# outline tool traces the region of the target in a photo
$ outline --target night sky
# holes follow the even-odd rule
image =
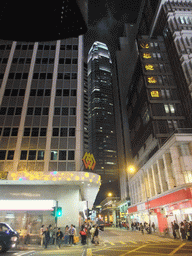
[[[135,23],[137,18],[138,13],[141,1],[142,0],[96,0],[98,1],[93,0],[89,0],[88,22],[88,32],[84,35],[85,53],[85,58],[89,50],[93,43],[97,40],[105,43],[108,47],[112,55],[113,55],[118,48],[119,37],[123,36],[124,26],[125,23]]]

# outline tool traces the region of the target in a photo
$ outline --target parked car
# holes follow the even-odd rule
[[[3,252],[5,252],[12,248],[14,248],[16,247],[18,242],[19,242],[19,234],[12,228],[6,223],[0,222],[0,253]]]

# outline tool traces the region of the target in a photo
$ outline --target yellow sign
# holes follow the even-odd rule
[[[94,158],[93,154],[92,154],[86,152],[82,160],[86,169],[88,169],[88,168],[92,170],[95,168],[96,162]]]
[[[145,69],[148,70],[154,70],[154,66],[150,64],[146,65],[145,64]]]
[[[148,59],[152,58],[151,57],[151,54],[149,53],[143,53],[143,58]]]
[[[148,77],[148,83],[157,83],[157,80],[153,77]]]
[[[149,48],[149,44],[146,43],[142,43],[140,44],[141,48],[147,48],[145,49]]]
[[[154,97],[159,97],[159,91],[151,91],[151,96]]]
[[[0,172],[0,180],[7,180],[8,172]]]

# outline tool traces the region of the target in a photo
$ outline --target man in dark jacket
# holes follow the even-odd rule
[[[56,239],[58,246],[59,249],[60,247],[62,242],[63,236],[63,234],[61,230],[60,229],[59,227],[58,230],[56,234]]]
[[[50,239],[50,235],[48,227],[47,227],[43,234],[44,234],[45,238],[45,249],[46,249]]]

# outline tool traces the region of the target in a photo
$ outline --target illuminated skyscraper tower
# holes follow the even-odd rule
[[[112,62],[108,48],[106,44],[97,41],[93,43],[93,44],[88,54],[88,94],[89,102],[88,106],[89,110],[89,147],[90,153],[93,153],[95,158],[96,162],[95,172],[101,174],[103,182],[108,182],[116,180],[118,178],[116,152],[116,137],[115,132],[114,109],[113,103],[112,82],[112,77],[111,66]]]

